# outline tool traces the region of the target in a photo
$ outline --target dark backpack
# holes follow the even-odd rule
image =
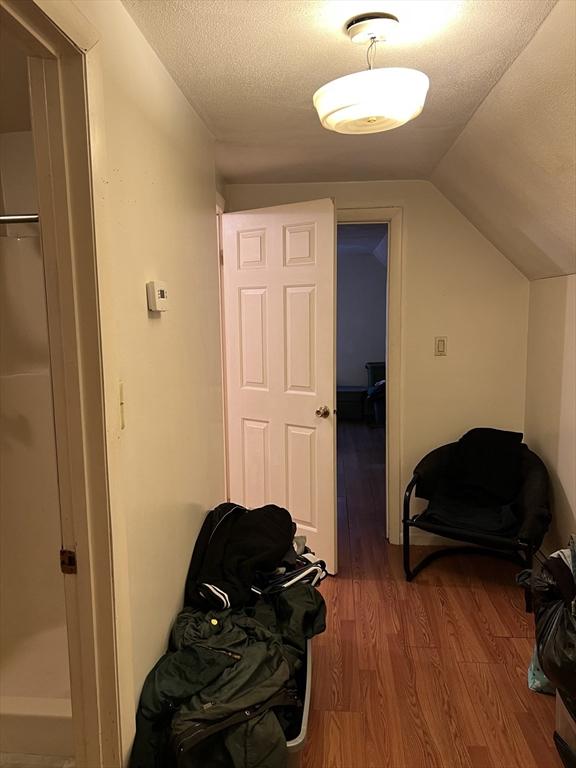
[[[245,606],[255,597],[251,589],[257,573],[273,571],[291,546],[296,528],[288,511],[273,504],[249,510],[242,506],[228,502],[220,505],[208,513],[194,548],[185,586],[185,604],[190,606],[221,609]]]

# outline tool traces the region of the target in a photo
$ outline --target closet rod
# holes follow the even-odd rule
[[[18,214],[10,215],[0,214],[0,224],[14,224],[35,223],[39,222],[39,214]]]

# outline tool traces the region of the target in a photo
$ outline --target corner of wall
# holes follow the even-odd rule
[[[553,518],[551,528],[545,541],[545,548],[550,551],[567,546],[570,533],[576,533],[576,392],[576,274],[533,281],[530,285],[530,295],[525,416],[526,441],[545,463],[550,477]]]

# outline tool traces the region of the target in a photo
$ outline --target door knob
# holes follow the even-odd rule
[[[325,405],[318,407],[315,411],[316,416],[323,418],[327,418],[330,414],[330,409]]]

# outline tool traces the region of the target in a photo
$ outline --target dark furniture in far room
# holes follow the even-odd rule
[[[368,387],[372,387],[379,381],[385,380],[386,376],[386,366],[385,362],[367,362],[365,366],[367,370],[368,376]]]
[[[357,386],[337,385],[337,415],[339,421],[362,421],[365,417],[365,413],[366,387]]]
[[[512,560],[530,570],[533,556],[540,546],[551,521],[548,475],[545,465],[522,441],[522,434],[487,428],[469,430],[458,442],[442,446],[429,453],[419,462],[405,491],[403,515],[403,554],[406,580],[410,581],[425,567],[439,557],[452,554],[490,554]],[[448,547],[434,551],[413,568],[410,562],[410,532],[415,528],[450,539],[476,545],[472,547]],[[416,497],[428,500],[428,506],[422,513],[410,516],[410,502],[414,489]],[[531,611],[531,595],[528,589],[526,593],[526,608]]]

